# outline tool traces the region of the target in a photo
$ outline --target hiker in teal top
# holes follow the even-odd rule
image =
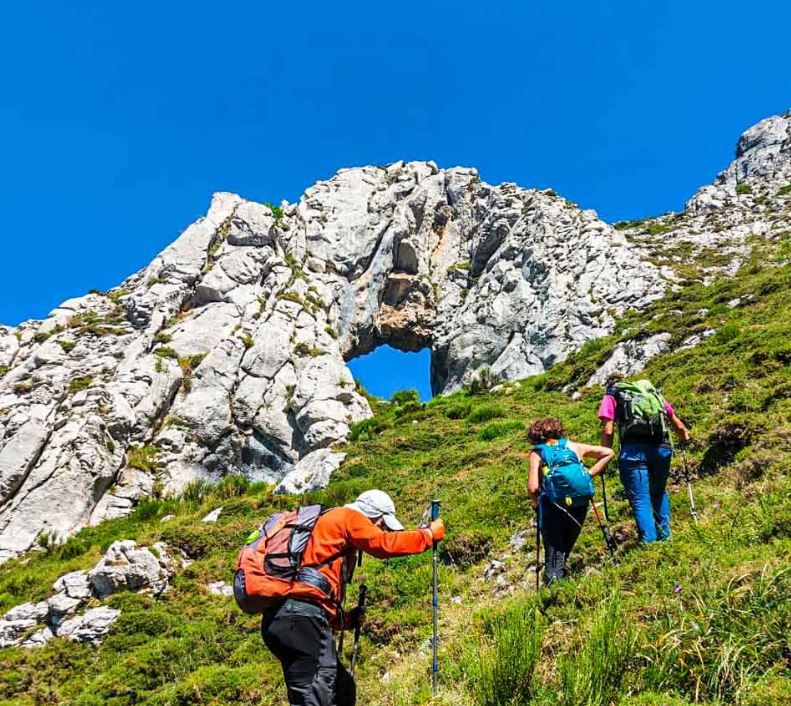
[[[672,458],[669,430],[671,426],[683,446],[689,443],[689,431],[670,405],[648,380],[626,381],[622,375],[615,373],[608,378],[604,397],[599,407],[598,416],[602,423],[601,444],[612,448],[615,425],[618,427],[620,450],[618,462],[620,477],[635,517],[639,539],[646,543],[667,539],[671,536],[670,521],[670,504],[666,489]]]
[[[529,439],[534,446],[529,457],[528,487],[538,514],[538,527],[543,540],[545,553],[544,580],[548,586],[566,575],[566,560],[579,536],[586,514],[588,505],[594,494],[592,477],[600,473],[614,456],[612,449],[575,442],[565,438],[562,421],[554,418],[545,418],[532,423],[528,432]],[[580,461],[585,458],[593,458],[597,461],[588,471]]]

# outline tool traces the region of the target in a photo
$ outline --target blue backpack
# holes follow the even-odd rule
[[[553,444],[541,444],[534,447],[541,457],[543,463],[540,494],[546,497],[552,503],[564,507],[577,507],[587,505],[594,495],[594,487],[592,478],[576,454],[567,444],[567,438],[562,438]]]

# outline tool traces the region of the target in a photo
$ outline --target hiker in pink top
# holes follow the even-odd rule
[[[689,432],[670,404],[659,394],[648,380],[628,382],[619,374],[612,374],[606,383],[606,391],[598,409],[598,418],[602,421],[601,446],[612,448],[615,426],[618,427],[620,450],[618,461],[619,474],[634,515],[640,540],[647,543],[671,537],[670,520],[670,504],[666,489],[673,452],[668,431],[671,427],[683,445],[689,442]],[[644,411],[646,407],[653,407],[653,415]]]

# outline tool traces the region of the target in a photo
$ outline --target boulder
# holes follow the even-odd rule
[[[115,609],[105,606],[101,606],[87,611],[83,614],[64,621],[58,626],[56,634],[60,637],[64,637],[75,642],[97,644],[105,637],[120,614],[120,610]]]
[[[38,603],[27,603],[16,606],[8,611],[3,617],[3,620],[12,621],[29,621],[31,620],[39,622],[45,619],[49,612],[49,607],[46,601],[42,601]]]
[[[212,523],[217,522],[222,511],[223,507],[218,507],[210,512],[202,518],[201,522],[208,523]]]
[[[48,607],[48,615],[47,620],[52,625],[57,625],[63,621],[67,615],[75,612],[77,608],[83,604],[84,599],[74,598],[66,594],[66,592],[60,592],[46,600]]]
[[[28,649],[44,646],[46,644],[55,636],[52,630],[48,625],[31,634],[21,643],[21,647]]]
[[[274,491],[280,494],[298,494],[324,487],[327,485],[332,474],[346,458],[346,454],[341,452],[333,452],[328,449],[320,449],[309,454],[296,463],[294,470],[288,473]]]
[[[214,595],[225,596],[229,596],[233,595],[233,590],[232,586],[223,581],[216,581],[208,584],[207,588],[210,594]]]
[[[484,569],[484,580],[489,581],[504,573],[506,569],[504,562],[497,560],[491,560]]]
[[[64,575],[57,579],[53,586],[53,590],[59,593],[61,592],[70,598],[81,600],[86,600],[92,595],[91,582],[87,571],[75,571]]]
[[[617,344],[610,357],[596,371],[587,381],[586,386],[603,385],[612,373],[619,372],[628,377],[640,372],[653,357],[668,350],[670,345],[671,334],[663,332],[644,339],[633,339]]]
[[[30,619],[25,620],[0,620],[0,648],[13,647],[19,645],[23,640],[28,632],[37,625],[37,621]]]
[[[158,557],[148,548],[140,547],[132,540],[118,540],[111,545],[100,562],[90,571],[89,576],[93,590],[100,599],[119,591],[145,589],[156,595],[163,592],[168,587],[168,562]]]

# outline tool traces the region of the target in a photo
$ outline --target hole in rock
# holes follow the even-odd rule
[[[418,389],[421,401],[431,400],[430,369],[431,351],[427,348],[417,352],[404,352],[383,344],[370,353],[355,358],[347,363],[354,377],[360,381],[368,392],[378,397],[389,399],[394,392],[407,389]]]

